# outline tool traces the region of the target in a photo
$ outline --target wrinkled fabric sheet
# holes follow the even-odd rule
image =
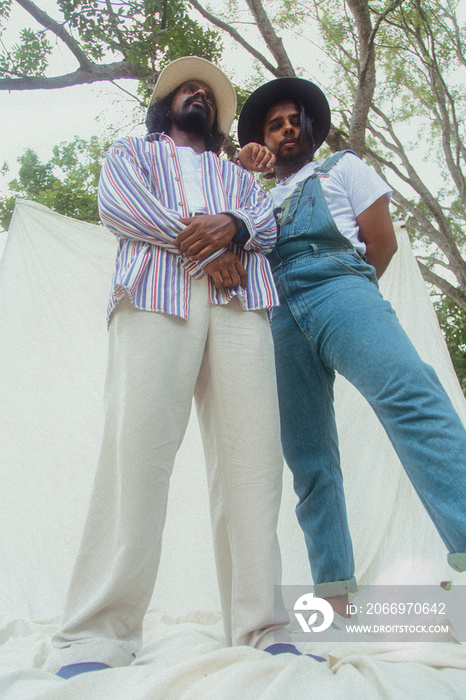
[[[275,657],[247,647],[225,649],[213,559],[201,442],[194,412],[174,468],[161,566],[145,628],[144,646],[132,666],[87,674],[65,681],[44,669],[50,650],[50,637],[58,624],[86,513],[99,444],[107,338],[105,310],[116,250],[115,239],[102,228],[66,218],[31,202],[19,200],[0,262],[0,478],[0,698],[10,700],[69,698],[127,699],[180,698],[299,699],[311,697],[347,698],[465,698],[466,647],[447,635],[446,641],[426,644],[369,642],[357,644],[311,641],[305,649],[326,656],[327,663],[286,655]],[[447,566],[444,547],[409,483],[385,435],[367,404],[347,382],[337,379],[336,404],[350,523],[353,535],[358,579],[361,584],[435,584],[450,579],[455,587],[466,581]],[[433,364],[464,421],[466,417],[465,403],[457,381],[426,288],[413,257],[405,230],[399,232],[399,249],[380,285],[425,361]],[[312,585],[304,544],[294,513],[295,498],[287,469],[279,528],[285,584]]]

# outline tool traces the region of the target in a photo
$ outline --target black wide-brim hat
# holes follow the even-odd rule
[[[271,106],[279,102],[287,100],[301,103],[313,121],[312,129],[317,149],[323,143],[329,132],[331,122],[330,107],[323,91],[315,84],[305,79],[290,77],[283,77],[271,81],[258,88],[248,97],[241,111],[238,122],[238,138],[241,148],[250,142],[263,143],[263,127],[266,115]]]

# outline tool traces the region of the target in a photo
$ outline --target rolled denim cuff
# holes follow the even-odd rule
[[[448,553],[447,559],[449,564],[454,570],[458,572],[462,572],[466,571],[466,553]]]
[[[355,576],[352,579],[332,582],[326,582],[319,584],[314,584],[314,593],[316,597],[325,598],[333,597],[342,595],[346,595],[350,593],[355,593],[359,590]]]

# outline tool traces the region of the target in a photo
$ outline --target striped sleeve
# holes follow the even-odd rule
[[[150,191],[148,174],[135,153],[131,152],[130,140],[117,142],[107,153],[101,174],[98,193],[99,210],[102,223],[117,236],[157,245],[166,248],[170,253],[181,255],[174,242],[179,232],[185,227],[179,220],[179,214],[164,207]]]
[[[275,218],[273,212],[273,204],[260,185],[251,174],[230,163],[230,169],[234,171],[228,174],[230,178],[234,177],[238,178],[236,204],[237,208],[227,211],[244,222],[248,232],[248,238],[244,244],[244,249],[266,253],[271,251],[277,241],[277,231]]]

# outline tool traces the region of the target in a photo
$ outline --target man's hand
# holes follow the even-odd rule
[[[239,164],[244,168],[250,171],[257,172],[273,172],[273,168],[276,158],[267,147],[254,142],[250,142],[239,151],[236,157]]]
[[[226,250],[213,261],[204,266],[204,270],[208,273],[217,289],[224,288],[229,289],[240,285],[245,288],[247,285],[247,272],[235,254],[230,250]]]
[[[228,246],[236,234],[237,229],[234,217],[228,214],[222,213],[212,215],[202,214],[187,218],[182,218],[179,220],[187,226],[176,238],[175,243],[179,250],[192,260],[202,260],[217,251]]]

